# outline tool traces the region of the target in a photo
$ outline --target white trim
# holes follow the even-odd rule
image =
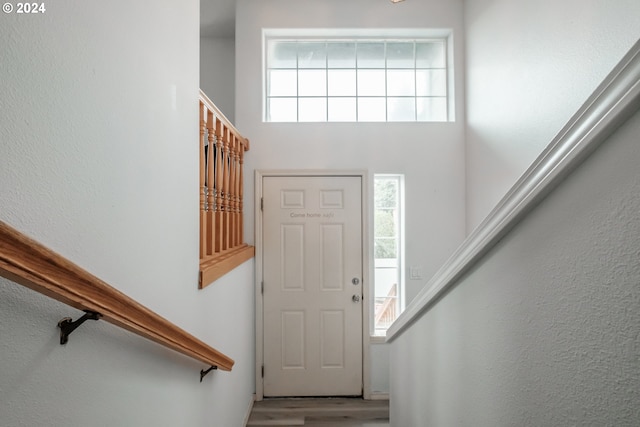
[[[640,109],[640,41],[638,41],[552,141],[537,159],[485,219],[469,236],[418,294],[412,302],[387,331],[387,343],[399,336],[443,295],[503,237],[517,224],[604,141],[627,119]]]
[[[368,400],[390,400],[389,395],[389,393],[375,392],[374,392],[370,394],[370,399]]]
[[[385,344],[386,342],[386,337],[381,335],[371,335],[369,338],[369,344]]]
[[[369,319],[370,311],[369,307],[370,289],[370,253],[369,208],[369,173],[365,170],[255,170],[255,187],[254,196],[255,218],[255,263],[256,267],[255,282],[255,299],[256,327],[255,331],[256,349],[255,381],[256,385],[256,400],[261,401],[264,397],[264,385],[262,375],[262,367],[264,358],[263,349],[263,301],[261,287],[263,272],[263,261],[262,220],[261,200],[263,193],[263,178],[274,176],[353,176],[361,178],[362,258],[362,289],[363,295],[362,356],[363,399],[370,399],[371,391],[371,368],[369,339]]]
[[[423,38],[427,39],[431,38],[435,39],[446,38],[454,32],[451,28],[264,28],[262,31],[263,35],[263,39],[284,37],[285,38],[318,38],[322,37],[331,38],[356,38],[361,39],[372,38],[376,39],[383,38]]]
[[[251,398],[247,408],[247,410],[245,414],[244,421],[242,425],[245,426],[246,426],[250,418],[254,403],[256,400],[256,395],[254,394],[252,394],[252,398]]]

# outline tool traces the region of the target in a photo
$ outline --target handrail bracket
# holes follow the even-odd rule
[[[71,317],[66,317],[62,319],[58,322],[58,326],[60,329],[60,344],[64,345],[68,342],[68,338],[71,333],[83,323],[87,320],[98,320],[103,316],[96,312],[85,310],[85,314],[74,322]]]
[[[202,382],[204,377],[210,372],[213,370],[217,370],[218,368],[217,366],[213,365],[211,367],[206,370],[201,370],[200,373],[200,382]]]

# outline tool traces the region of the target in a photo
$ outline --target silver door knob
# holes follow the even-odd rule
[[[352,301],[355,302],[359,302],[361,298],[360,295],[353,295],[352,297]]]

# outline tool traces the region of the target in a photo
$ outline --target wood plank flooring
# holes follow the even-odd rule
[[[358,398],[294,398],[292,399],[266,399],[259,402],[255,402],[247,426],[282,426],[333,427],[389,427],[389,402],[381,400],[373,401],[368,401]]]

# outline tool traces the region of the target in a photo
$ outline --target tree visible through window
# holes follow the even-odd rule
[[[266,43],[266,122],[322,122],[447,121],[447,38],[429,39],[323,39],[267,38]]]
[[[402,175],[375,175],[374,180],[374,251],[375,275],[374,329],[376,335],[382,335],[401,312],[402,273]]]

